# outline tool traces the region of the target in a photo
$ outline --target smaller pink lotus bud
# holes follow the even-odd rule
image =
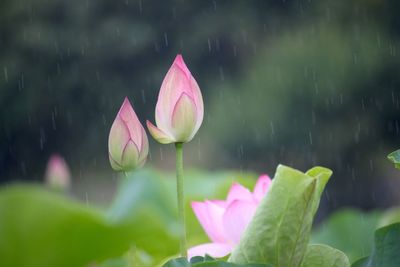
[[[60,155],[56,154],[55,154],[50,157],[50,158],[48,162],[45,177],[46,184],[51,187],[56,189],[67,190],[70,186],[70,172],[68,167],[65,161]]]
[[[117,171],[131,171],[138,167],[143,166],[147,158],[149,147],[147,136],[145,131],[130,103],[126,97],[115,119],[110,131],[108,143],[109,151],[109,158],[112,168]]]
[[[203,120],[204,111],[202,95],[199,87],[183,60],[182,55],[178,55],[166,75],[161,86],[156,107],[156,112],[155,116],[157,127],[152,124],[151,122],[147,121],[147,126],[152,136],[159,142],[163,144],[182,142],[189,142],[197,132],[201,125]]]

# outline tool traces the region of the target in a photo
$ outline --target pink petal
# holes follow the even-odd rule
[[[190,248],[188,251],[188,258],[190,259],[195,256],[203,256],[203,258],[206,254],[212,257],[217,258],[221,258],[226,256],[230,253],[232,249],[232,245],[223,243],[205,243],[207,244],[203,244]]]
[[[222,219],[225,209],[209,201],[204,202],[192,202],[192,208],[195,214],[207,235],[212,241],[218,243],[225,242],[226,239],[224,235],[224,231],[222,221]]]
[[[204,107],[202,95],[199,87],[196,81],[192,76],[190,81],[192,93],[192,99],[193,97],[195,103],[197,114],[197,119],[196,123],[195,132],[197,132],[201,125],[203,120],[204,114]]]
[[[142,146],[143,138],[142,133],[142,129],[143,127],[140,122],[134,110],[127,97],[125,97],[124,101],[118,113],[118,115],[126,125],[129,131],[130,137],[139,148]]]
[[[196,126],[197,118],[197,113],[195,104],[190,96],[185,93],[183,93],[177,101],[172,114],[172,131],[176,141],[181,142],[187,142],[191,140],[196,132],[194,131]]]
[[[191,75],[184,71],[179,64],[177,64],[174,62],[167,73],[162,83],[159,94],[158,99],[156,106],[156,123],[158,127],[164,131],[168,131],[171,127],[171,119],[174,108],[181,95],[185,93],[191,97],[193,97],[191,87],[190,80],[187,75]]]
[[[225,212],[223,216],[223,222],[225,233],[229,240],[235,244],[239,243],[241,237],[245,229],[251,220],[257,208],[257,204],[252,201],[250,203],[249,201],[235,200],[228,207]]]
[[[196,107],[197,119],[196,123],[195,132],[197,132],[201,125],[203,120],[204,112],[204,107],[202,95],[199,87],[196,80],[195,80],[190,71],[187,67],[184,61],[182,55],[178,54],[174,62],[174,65],[177,65],[185,74],[190,86],[187,88],[190,90],[190,94],[189,94],[192,98],[194,102]]]
[[[255,186],[253,193],[254,198],[259,202],[264,197],[268,190],[272,181],[268,175],[265,174],[260,176]]]
[[[211,202],[223,208],[226,208],[227,206],[227,202],[222,200],[208,200]]]
[[[61,188],[65,189],[69,187],[70,183],[70,172],[67,164],[65,160],[61,156],[57,154],[53,154],[50,158],[48,162],[45,177],[47,184],[54,187]]]
[[[109,135],[108,143],[109,149],[109,153],[113,160],[119,164],[121,165],[122,157],[122,153],[127,143],[131,139],[128,128],[120,116],[117,116],[112,125]]]
[[[173,63],[173,65],[175,65],[181,69],[186,76],[186,78],[190,79],[192,75],[191,74],[190,70],[187,67],[185,63],[181,54],[178,54],[175,59]]]
[[[174,142],[175,142],[175,140],[160,129],[155,126],[149,121],[147,119],[146,123],[149,131],[153,138],[157,141],[162,144],[168,144]]]
[[[248,189],[237,183],[234,183],[230,189],[229,193],[228,194],[227,201],[228,205],[235,200],[241,200],[250,201],[254,201],[253,195],[252,194]]]
[[[142,136],[143,138],[142,145],[140,148],[139,162],[139,167],[143,166],[147,158],[149,150],[149,145],[147,135],[144,128],[142,127],[141,126]]]

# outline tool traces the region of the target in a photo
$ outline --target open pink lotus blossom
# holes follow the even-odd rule
[[[126,97],[114,121],[110,131],[108,143],[109,151],[109,158],[112,168],[117,171],[130,171],[145,164],[148,155],[149,147],[147,136],[145,131],[130,103]]]
[[[202,95],[199,86],[184,62],[181,55],[177,55],[172,65],[166,75],[161,86],[156,107],[155,119],[157,127],[153,125],[150,121],[147,121],[147,126],[152,136],[159,142],[163,144],[182,142],[189,142],[197,132],[201,125],[203,120],[204,111]]]
[[[226,200],[207,200],[204,202],[192,202],[192,207],[195,214],[212,243],[203,244],[193,247],[188,250],[188,254],[189,258],[196,256],[203,256],[206,254],[216,258],[220,258],[228,255],[239,242],[242,234],[254,215],[255,211],[261,200],[267,192],[271,183],[271,180],[268,175],[261,175],[256,184],[253,193],[238,183],[234,183],[230,189]]]
[[[50,158],[48,162],[46,170],[45,179],[47,185],[53,188],[65,190],[69,188],[70,184],[70,172],[66,162],[65,161],[61,156],[57,154],[53,154]]]

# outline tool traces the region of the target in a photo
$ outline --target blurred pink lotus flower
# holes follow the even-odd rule
[[[147,126],[152,136],[159,142],[163,144],[182,142],[189,142],[197,132],[201,125],[203,120],[204,111],[202,95],[199,87],[196,81],[185,64],[181,55],[177,55],[172,65],[166,75],[162,83],[157,101],[155,118],[157,127],[153,125],[150,121],[147,121]]]
[[[114,121],[109,134],[108,146],[109,150],[109,158],[112,168],[117,171],[131,171],[138,167],[143,166],[147,158],[149,147],[147,136],[145,131],[130,103],[126,97]]]
[[[203,256],[206,254],[216,258],[220,258],[228,255],[239,242],[242,234],[252,218],[261,200],[267,192],[271,183],[271,180],[268,175],[261,175],[256,184],[253,193],[238,183],[233,184],[225,201],[221,200],[207,200],[204,202],[192,202],[192,207],[195,214],[212,243],[203,244],[193,247],[188,250],[188,257],[191,258],[195,256]]]
[[[56,189],[67,190],[70,186],[70,180],[71,178],[69,169],[65,161],[61,156],[57,154],[53,154],[50,158],[47,165],[45,176],[45,180],[47,185],[51,187]]]

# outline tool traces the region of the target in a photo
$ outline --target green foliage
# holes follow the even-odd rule
[[[209,257],[201,258],[203,257],[195,257],[197,258],[193,260],[193,259],[189,262],[186,258],[182,258],[172,259],[162,266],[165,267],[272,267],[271,265],[259,264],[241,264],[243,265],[231,263],[228,262],[215,260]]]
[[[393,224],[399,222],[400,222],[400,207],[394,207],[384,212],[379,221],[379,222],[378,226],[381,227],[388,226],[386,225]]]
[[[387,156],[389,160],[393,163],[394,163],[395,167],[398,169],[400,169],[400,149],[398,150],[397,150],[391,153]]]
[[[135,225],[117,224],[109,222],[99,210],[71,200],[56,194],[34,186],[17,186],[3,187],[0,192],[0,266],[47,267],[61,267],[82,266],[89,263],[120,255],[127,250],[131,243],[141,231],[140,224]]]
[[[240,242],[231,255],[229,261],[236,263],[242,264],[255,262],[268,263],[272,264],[276,267],[285,267],[289,266],[294,267],[300,266],[302,260],[306,252],[310,234],[313,218],[318,207],[321,194],[332,173],[329,169],[316,167],[304,173],[288,167],[280,165],[277,169],[272,185],[267,195],[260,204],[253,218],[242,237]]]
[[[396,267],[400,266],[400,241],[400,223],[396,223],[379,229],[375,233],[375,237],[374,246],[372,254],[368,257],[357,261],[353,263],[352,267]]]
[[[105,212],[94,207],[74,201],[58,194],[43,189],[37,186],[14,186],[2,188],[0,192],[0,266],[50,267],[78,267],[93,262],[105,262],[100,266],[128,266],[132,262],[141,266],[155,266],[164,259],[178,253],[178,241],[175,205],[175,175],[162,173],[152,170],[142,170],[136,172],[123,180],[111,208]],[[255,184],[255,176],[251,174],[240,174],[233,172],[217,172],[212,174],[198,171],[188,171],[186,176],[187,206],[187,213],[190,236],[189,242],[193,244],[207,240],[189,205],[189,200],[209,198],[225,198],[228,189],[234,180],[249,186]]]
[[[316,244],[318,245],[309,245],[301,265],[301,267],[317,267],[315,266],[322,267],[350,267],[350,262],[346,255],[341,251],[325,245]]]
[[[317,243],[326,244],[341,250],[348,256],[351,261],[364,257],[370,254],[372,248],[373,238],[373,234],[377,226],[381,214],[377,212],[364,213],[360,211],[352,209],[344,209],[346,210],[341,210],[333,214],[316,229],[312,232],[311,243]]]

